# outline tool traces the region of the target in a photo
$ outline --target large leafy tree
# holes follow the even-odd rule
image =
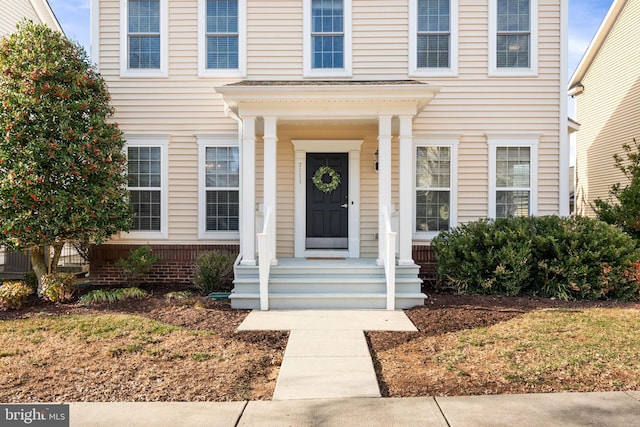
[[[0,242],[10,249],[29,250],[34,271],[38,277],[55,271],[63,245],[68,242],[99,242],[120,231],[129,231],[131,216],[126,188],[126,161],[123,151],[124,139],[116,124],[110,121],[113,113],[107,88],[103,79],[92,67],[85,51],[77,44],[45,26],[26,21],[18,25],[16,32],[0,39]]]
[[[622,145],[624,152],[624,156],[617,154],[614,155],[615,167],[623,173],[627,180],[626,185],[622,183],[616,183],[611,186],[608,200],[596,199],[592,206],[598,218],[603,221],[619,227],[624,231],[637,239],[640,239],[640,142],[633,138],[633,144],[626,143]]]

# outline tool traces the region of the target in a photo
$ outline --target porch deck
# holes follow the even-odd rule
[[[386,284],[384,268],[378,264],[374,258],[319,259],[315,258],[279,258],[277,265],[272,266],[269,278],[269,309],[384,309],[386,305]],[[233,308],[246,309],[260,309],[259,278],[258,266],[237,265],[235,271],[234,289],[230,297]],[[421,291],[421,281],[419,277],[419,266],[415,265],[396,265],[395,285],[395,309],[401,309],[423,304],[426,297]]]

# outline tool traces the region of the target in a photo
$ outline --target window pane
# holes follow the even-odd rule
[[[160,33],[160,7],[159,0],[129,0],[128,7],[129,33]]]
[[[496,152],[496,188],[511,188],[515,187],[526,188],[530,186],[530,147],[497,147]]]
[[[216,191],[210,190],[206,192],[206,231],[237,231],[239,223],[239,191]]]
[[[129,36],[129,67],[133,69],[160,69],[160,36]]]
[[[312,48],[312,68],[330,69],[333,68],[339,69],[344,67],[344,6],[342,0],[312,0],[312,38],[311,42]]]
[[[342,0],[312,0],[312,33],[339,33],[343,32],[344,5]]]
[[[207,33],[238,33],[238,9],[237,0],[207,0]]]
[[[238,36],[207,36],[207,68],[212,69],[238,69]]]
[[[450,147],[417,147],[416,174],[416,188],[446,188],[450,187],[451,166],[450,151]]]
[[[450,48],[449,43],[450,38],[449,35],[418,35],[417,58],[417,63],[419,68],[449,68],[449,52]]]
[[[238,147],[207,147],[205,151],[205,184],[207,188],[219,187],[224,188],[235,187],[239,187],[239,154]]]
[[[530,35],[497,35],[497,42],[496,55],[497,59],[497,66],[501,68],[529,68]]]
[[[418,5],[418,32],[448,32],[450,29],[450,9],[449,0],[419,0]]]
[[[160,231],[161,194],[159,190],[132,190],[130,193],[130,201],[133,211],[133,218],[132,231]]]
[[[520,217],[529,216],[529,209],[530,191],[496,191],[496,218],[516,217],[514,216]]]
[[[450,213],[450,191],[416,191],[416,231],[441,231],[449,229]]]
[[[530,0],[498,0],[498,32],[530,32]]]
[[[312,68],[343,68],[344,46],[343,47],[344,40],[343,36],[312,36],[313,52],[313,59]]]

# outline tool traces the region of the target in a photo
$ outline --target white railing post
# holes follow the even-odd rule
[[[269,291],[268,287],[270,272],[270,268],[275,255],[271,250],[272,244],[271,240],[275,239],[271,207],[267,206],[265,209],[264,223],[262,232],[257,234],[258,242],[258,256],[259,280],[260,310],[269,310]]]
[[[395,271],[396,241],[397,233],[392,231],[390,220],[390,211],[388,206],[381,206],[384,231],[383,235],[381,237],[381,244],[383,251],[383,260],[386,282],[386,293],[387,291],[386,306],[386,310],[395,310]]]

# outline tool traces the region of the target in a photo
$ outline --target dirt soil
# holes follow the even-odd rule
[[[38,345],[37,354],[22,354],[17,357],[0,357],[0,402],[71,401],[204,401],[271,400],[288,336],[286,332],[235,332],[249,311],[230,309],[229,303],[202,299],[198,305],[166,300],[160,290],[151,296],[141,301],[131,301],[88,307],[75,304],[46,304],[38,301],[18,311],[0,312],[0,320],[67,314],[87,315],[100,314],[131,314],[182,327],[193,335],[206,334],[206,348],[191,348],[203,342],[183,338],[167,345],[172,345],[165,357],[141,352],[115,355],[90,344],[75,348],[66,348],[61,343],[45,340]],[[425,306],[408,310],[407,314],[420,331],[416,333],[384,332],[368,332],[367,336],[383,394],[387,396],[415,396],[534,392],[545,391],[529,387],[523,390],[516,384],[505,385],[501,388],[488,384],[473,386],[463,379],[445,381],[441,378],[410,374],[412,367],[425,363],[421,354],[424,338],[435,338],[435,346],[451,332],[497,324],[536,309],[555,307],[571,308],[604,306],[640,308],[640,305],[608,302],[568,302],[537,298],[520,298],[431,294]],[[179,350],[188,355],[197,353],[218,355],[208,360],[194,360],[190,357],[174,357]],[[403,363],[389,363],[396,359]]]

